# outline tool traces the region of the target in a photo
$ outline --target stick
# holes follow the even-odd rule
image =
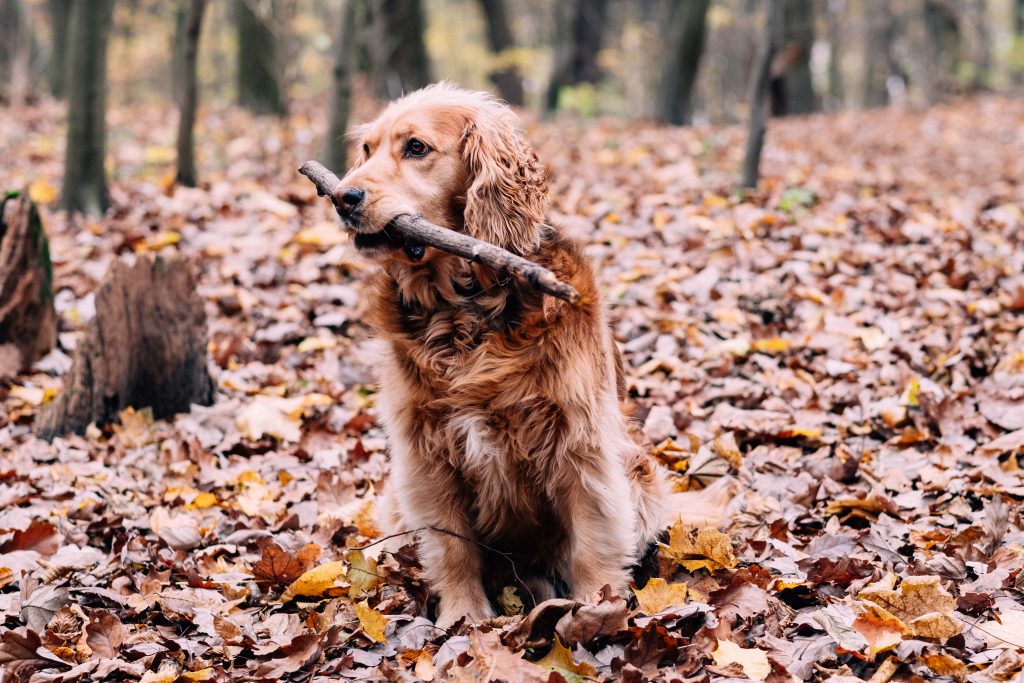
[[[439,227],[416,216],[402,215],[392,220],[389,226],[393,226],[398,233],[409,240],[434,247],[442,251],[459,256],[492,268],[500,275],[507,274],[523,284],[578,306],[583,303],[583,298],[572,286],[558,279],[552,271],[524,258],[491,244],[454,231]],[[338,177],[319,162],[309,160],[299,168],[299,172],[313,182],[317,189],[318,196],[329,196],[338,208],[334,192],[340,184]]]

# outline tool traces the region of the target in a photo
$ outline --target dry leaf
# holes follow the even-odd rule
[[[668,545],[661,544],[662,553],[667,557],[679,563],[689,571],[695,571],[702,568],[711,571],[734,568],[738,561],[733,553],[731,541],[727,535],[715,529],[707,528],[696,530],[685,526],[680,520],[670,529]]]
[[[369,606],[367,600],[355,604],[355,612],[359,621],[360,627],[364,634],[372,640],[376,642],[385,642],[386,639],[384,633],[389,622],[386,617]]]
[[[688,588],[685,583],[668,583],[663,579],[655,577],[650,579],[643,589],[633,589],[639,604],[639,611],[647,615],[654,615],[659,614],[670,607],[679,607],[686,603]]]
[[[559,638],[555,637],[551,649],[544,657],[537,661],[537,665],[558,673],[570,683],[577,683],[587,677],[596,676],[597,671],[591,664],[584,662],[576,663],[571,652],[562,644]]]
[[[710,654],[718,667],[726,667],[732,664],[738,664],[746,676],[752,680],[764,681],[772,671],[766,652],[757,648],[743,648],[729,640],[719,640],[716,649]]]
[[[340,594],[347,588],[345,563],[341,561],[336,561],[320,565],[307,571],[292,582],[281,596],[281,602],[287,602],[298,596],[315,597],[328,596],[332,597]]]

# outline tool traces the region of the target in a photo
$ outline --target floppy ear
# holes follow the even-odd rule
[[[462,144],[462,154],[469,176],[464,217],[467,234],[519,254],[530,254],[539,246],[541,225],[544,219],[547,202],[547,182],[544,171],[533,149],[507,118],[484,112],[477,115],[464,132]]]

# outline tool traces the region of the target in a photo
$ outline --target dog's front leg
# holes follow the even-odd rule
[[[569,584],[572,598],[579,601],[593,601],[602,587],[608,584],[614,593],[624,593],[630,580],[629,566],[635,561],[636,544],[636,512],[631,501],[629,482],[624,472],[617,468],[606,468],[596,465],[578,471],[578,477],[563,483],[561,487],[562,500],[566,502],[563,519],[569,538],[564,565],[565,577]]]
[[[476,544],[458,479],[447,464],[435,461],[429,464],[409,458],[396,458],[393,475],[396,479],[399,509],[407,527],[419,529],[419,552],[427,584],[440,599],[437,626],[447,628],[464,616],[471,622],[479,622],[495,615],[482,584],[483,564],[479,548]]]

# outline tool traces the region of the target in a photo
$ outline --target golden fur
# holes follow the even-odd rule
[[[590,267],[581,246],[545,222],[548,183],[535,153],[516,128],[512,110],[487,95],[439,83],[393,102],[375,121],[355,130],[361,153],[339,189],[358,188],[366,197],[345,219],[358,235],[356,245],[383,266],[371,284],[370,322],[386,343],[377,406],[390,443],[392,471],[383,508],[389,532],[419,529],[419,549],[427,582],[440,599],[438,625],[448,626],[464,616],[476,622],[494,614],[489,596],[501,586],[521,580],[520,592],[537,601],[552,597],[561,581],[575,599],[592,599],[606,583],[617,593],[627,589],[631,567],[664,525],[681,515],[694,524],[720,522],[722,494],[672,501],[662,472],[632,437],[622,402],[621,366]],[[485,268],[430,248],[421,253],[387,237],[387,222],[401,214],[419,214],[434,223],[494,243],[548,267],[582,294],[587,304],[577,308],[495,276]],[[429,150],[422,156],[411,156],[415,138]]]

